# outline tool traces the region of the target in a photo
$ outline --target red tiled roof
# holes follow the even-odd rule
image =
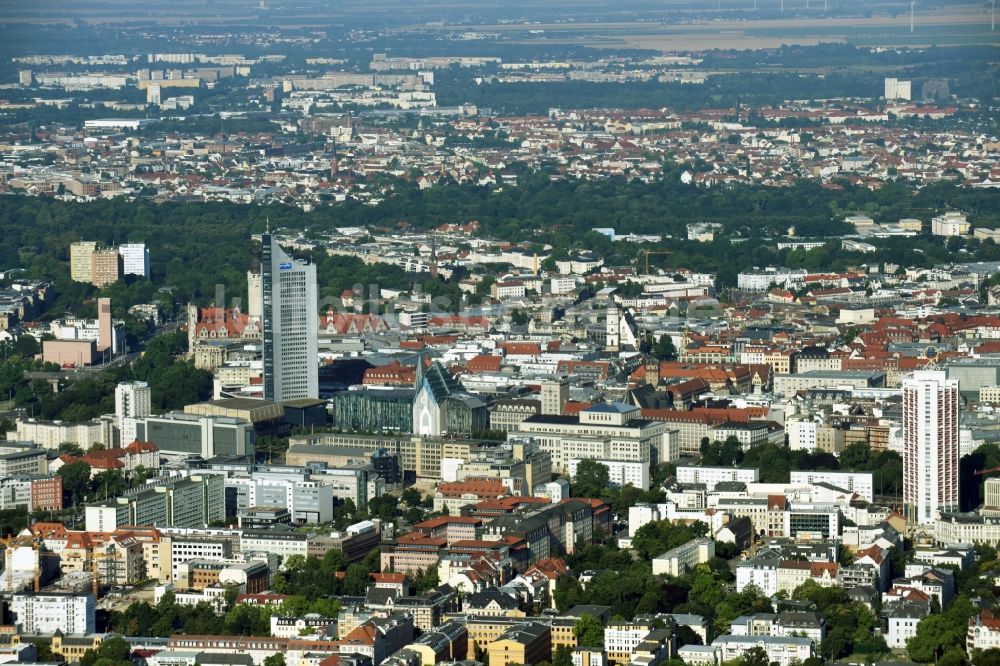
[[[839,564],[828,562],[812,562],[810,568],[810,575],[813,577],[822,577],[825,573],[832,577],[836,577],[839,572]]]
[[[989,610],[983,610],[980,614],[978,618],[979,625],[987,628],[993,631],[1000,631],[1000,618],[995,617]],[[969,620],[971,624],[976,622],[975,617]]]
[[[569,568],[563,559],[556,557],[549,557],[536,562],[526,570],[526,574],[531,574],[536,573],[551,580],[555,580],[569,572]]]
[[[478,518],[463,516],[440,516],[423,521],[412,526],[416,529],[431,529],[449,524],[456,524],[477,525],[482,524],[482,520]]]
[[[471,373],[496,372],[500,370],[502,363],[502,359],[500,356],[486,355],[481,354],[470,359],[466,364],[466,370]]]
[[[374,625],[365,623],[358,626],[348,633],[341,642],[344,645],[351,645],[374,646],[376,638],[376,631]]]
[[[460,482],[440,483],[437,491],[446,497],[458,497],[468,494],[472,494],[483,497],[496,497],[510,495],[510,490],[501,481],[495,480],[484,479],[480,480],[469,480]]]
[[[541,349],[539,343],[533,342],[504,342],[499,346],[508,355],[530,355],[534,356],[541,354]]]

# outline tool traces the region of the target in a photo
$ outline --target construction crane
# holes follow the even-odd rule
[[[984,475],[993,472],[1000,471],[1000,466],[975,471],[973,475]]]
[[[14,592],[13,585],[13,555],[12,548],[15,541],[13,535],[9,535],[0,539],[0,543],[5,547],[5,566],[7,582],[7,590],[12,593]]]
[[[18,537],[11,535],[0,540],[5,549],[5,565],[8,591],[13,592],[13,565],[14,549],[18,547],[31,547],[36,553],[33,575],[33,588],[36,593],[41,590],[42,557],[59,557],[58,553],[48,551],[43,549],[44,544],[38,539],[29,540],[25,537]]]
[[[44,545],[40,539],[36,539],[32,541],[32,546],[36,553],[34,576],[34,590],[37,594],[41,589],[42,557],[60,557],[60,554],[49,550],[43,550]]]
[[[645,269],[644,274],[649,276],[649,255],[666,255],[674,253],[670,250],[642,250],[641,254],[644,256],[644,263]]]
[[[98,564],[98,560],[107,559],[111,559],[113,564],[114,557],[114,553],[105,552],[98,549],[98,546],[94,546],[91,553],[92,591],[96,602],[99,595],[100,585]],[[110,574],[111,567],[106,567],[106,572],[113,585]]]

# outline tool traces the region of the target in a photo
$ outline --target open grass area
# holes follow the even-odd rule
[[[865,46],[896,46],[923,47],[937,45],[1000,45],[1000,31],[991,32],[989,7],[981,4],[962,4],[915,13],[911,33],[909,12],[896,11],[879,15],[850,17],[792,16],[785,18],[722,18],[718,20],[698,19],[681,22],[637,21],[530,23],[470,26],[442,25],[440,30],[458,30],[509,34],[531,31],[530,35],[518,35],[518,44],[574,44],[607,49],[638,48],[667,52],[689,50],[774,48],[784,45],[814,45],[820,43],[849,43]]]

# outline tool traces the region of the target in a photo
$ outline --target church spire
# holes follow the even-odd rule
[[[419,391],[423,382],[424,366],[423,360],[424,350],[420,350],[417,354],[414,388]]]

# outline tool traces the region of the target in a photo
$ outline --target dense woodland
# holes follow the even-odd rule
[[[485,236],[552,246],[555,257],[577,250],[595,251],[611,266],[635,263],[642,249],[670,249],[673,255],[654,257],[650,265],[718,272],[720,287],[735,286],[737,272],[767,265],[836,270],[853,265],[889,261],[906,266],[927,266],[955,259],[962,248],[967,260],[1000,260],[1000,249],[994,243],[950,238],[947,243],[928,235],[871,242],[879,248],[874,254],[845,252],[837,240],[812,251],[776,250],[777,238],[793,225],[802,238],[848,232],[843,215],[864,211],[880,222],[909,217],[928,218],[948,208],[965,211],[975,226],[1000,227],[1000,190],[966,188],[955,182],[938,182],[915,191],[903,183],[889,183],[875,191],[843,183],[827,188],[811,180],[786,188],[747,186],[707,189],[681,184],[680,170],[699,166],[666,163],[664,177],[650,183],[612,179],[596,182],[554,179],[542,172],[523,175],[518,187],[493,188],[447,184],[422,191],[409,181],[396,183],[396,192],[376,207],[354,202],[320,207],[309,213],[287,206],[252,206],[224,203],[163,203],[117,200],[76,203],[17,196],[0,197],[0,268],[26,268],[30,276],[55,282],[56,300],[49,305],[56,313],[70,309],[87,315],[94,303],[81,309],[80,304],[100,295],[112,295],[119,317],[129,304],[159,300],[168,308],[190,301],[206,303],[214,297],[216,284],[223,284],[230,296],[245,296],[245,274],[250,262],[251,234],[262,232],[268,217],[274,227],[309,230],[316,236],[336,226],[371,225],[391,230],[402,222],[424,229],[446,223],[480,220]],[[97,293],[91,286],[69,281],[69,244],[82,237],[110,245],[142,240],[151,250],[153,280],[124,280]],[[321,299],[334,297],[357,283],[404,289],[412,282],[398,267],[364,264],[359,259],[316,252],[311,257],[317,264]],[[591,229],[611,226],[621,233],[665,234],[665,241],[655,244],[614,243]],[[725,231],[712,243],[686,241],[686,224],[701,221],[722,222]],[[460,299],[456,285],[426,279],[422,288],[433,295],[448,295],[456,306]]]

